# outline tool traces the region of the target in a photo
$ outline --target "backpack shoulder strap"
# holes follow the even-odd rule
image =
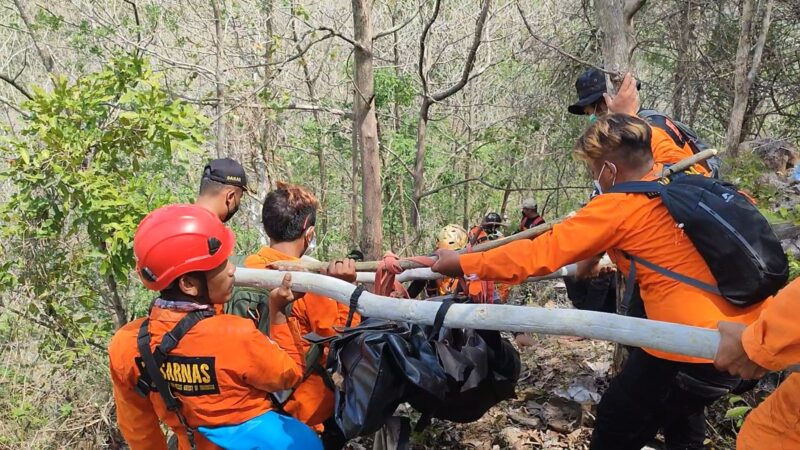
[[[607,192],[612,193],[647,193],[660,194],[665,186],[657,181],[634,181],[632,182],[625,182],[616,184]]]
[[[627,290],[628,285],[632,285],[633,280],[630,278],[635,278],[636,271],[635,264],[640,264],[660,274],[686,284],[713,294],[721,295],[720,291],[717,286],[712,285],[682,274],[676,272],[654,263],[643,258],[622,252],[625,257],[631,261],[631,267],[628,281],[626,287]],[[626,297],[628,295],[626,291]]]
[[[149,319],[144,320],[140,327],[137,339],[137,345],[148,377],[165,403],[168,410],[176,414],[187,433],[191,447],[195,450],[194,432],[188,424],[184,415],[180,412],[181,403],[173,394],[168,384],[160,370],[161,365],[165,362],[168,353],[172,351],[191,328],[202,320],[213,315],[215,311],[211,309],[204,311],[193,311],[182,318],[174,328],[164,335],[161,342],[156,348],[155,353],[150,350],[151,337],[149,330]],[[143,387],[140,375],[140,381],[136,383],[139,388]]]

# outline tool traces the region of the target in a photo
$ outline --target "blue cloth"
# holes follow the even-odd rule
[[[283,415],[270,411],[238,425],[214,427],[199,427],[199,431],[209,440],[215,444],[227,450],[322,450],[323,447],[320,440],[314,431],[303,423],[291,417]]]

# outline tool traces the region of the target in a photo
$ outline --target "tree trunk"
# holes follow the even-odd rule
[[[317,216],[318,220],[317,225],[320,231],[320,235],[324,237],[328,235],[328,220],[326,204],[327,198],[327,168],[325,156],[325,149],[328,143],[326,138],[326,134],[322,128],[323,123],[319,109],[313,109],[312,114],[319,130],[315,136],[316,154],[318,161],[319,182],[318,199],[321,206]],[[310,72],[309,65],[304,55],[300,59],[300,65],[303,70],[304,81],[307,89],[309,98],[313,104],[319,104],[316,92],[316,80]],[[293,8],[292,33],[292,37],[296,44],[296,48],[299,52],[302,50],[296,29],[296,23],[294,19],[294,10]],[[320,257],[327,260],[328,254],[328,240],[323,238],[320,245]]]
[[[372,46],[372,0],[352,0],[355,46],[354,57],[354,76],[355,90],[354,113],[354,127],[358,130],[357,141],[361,156],[362,180],[362,198],[363,202],[361,248],[367,258],[380,258],[382,250],[382,205],[381,172],[377,128],[377,120],[374,101],[374,74]]]
[[[39,42],[39,38],[32,25],[31,19],[27,11],[20,0],[13,0],[16,7],[29,35],[30,35],[42,63],[48,73],[53,74],[54,70],[54,61],[48,48],[44,46],[44,44]]]
[[[682,5],[681,17],[677,39],[677,56],[673,79],[674,88],[672,102],[672,117],[677,120],[681,121],[683,117],[683,106],[689,74],[694,61],[690,53],[690,40],[693,36],[695,23],[693,19],[692,8],[693,4],[692,0],[685,0]]]
[[[752,59],[749,58],[750,50],[753,46],[750,34],[755,16],[755,0],[743,0],[740,24],[740,31],[734,68],[734,99],[726,136],[726,151],[729,158],[733,159],[738,156],[738,147],[741,140],[742,129],[750,91],[758,72],[771,20],[771,15],[773,0],[765,0],[764,12],[760,32],[753,51]]]
[[[399,198],[398,205],[402,229],[402,247],[404,252],[407,249],[410,243],[408,220],[406,208],[405,191],[404,187],[405,181],[405,177],[401,175],[398,179],[398,194]],[[399,79],[401,75],[400,64],[399,47],[398,32],[392,33],[393,41],[393,60],[395,75]],[[396,135],[401,129],[401,119],[400,106],[396,96],[393,105],[393,131]],[[392,15],[392,29],[396,24],[396,11]]]
[[[597,0],[595,5],[597,16],[597,23],[603,34],[602,51],[605,69],[620,75],[633,70],[632,53],[636,43],[632,19],[645,2],[645,0]],[[618,77],[607,77],[607,91],[613,95],[622,78]]]
[[[354,93],[354,100],[353,104],[354,114],[351,136],[351,143],[352,147],[351,154],[351,173],[350,179],[351,185],[350,194],[351,216],[351,222],[350,237],[352,246],[359,242],[359,200],[358,177],[360,166],[358,128],[356,124],[355,107],[355,96],[358,95]]]
[[[420,207],[421,198],[424,188],[424,171],[425,151],[428,116],[430,105],[428,99],[423,99],[418,122],[416,146],[415,164],[413,170],[413,184],[412,201],[411,222],[415,230],[419,231],[420,227],[420,218],[421,214]]]
[[[216,146],[215,146],[217,158],[221,158],[225,151],[226,138],[225,133],[225,103],[224,76],[222,68],[223,48],[224,42],[223,27],[220,9],[217,0],[210,0],[211,5],[214,17],[215,39],[215,82],[217,103],[216,104]]]
[[[116,281],[112,275],[105,275],[105,281],[111,295],[111,300],[114,311],[113,321],[116,329],[120,328],[128,322],[126,309],[123,301],[119,294],[118,286]]]

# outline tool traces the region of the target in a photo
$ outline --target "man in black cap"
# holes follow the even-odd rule
[[[664,398],[659,415],[632,421],[631,410],[625,406],[634,400],[626,390],[618,390],[604,396],[599,406],[591,446],[592,450],[611,450],[641,448],[640,441],[661,429],[667,448],[684,450],[705,449],[706,431],[705,416],[703,411],[687,414],[683,408],[688,404],[710,404],[723,395],[732,392],[741,392],[748,387],[736,387],[737,379],[715,371],[701,372],[689,374],[680,370],[671,381],[668,395]],[[578,115],[589,115],[591,121],[610,112],[637,115],[649,123],[652,131],[651,146],[654,162],[666,164],[673,164],[693,154],[702,143],[691,129],[654,110],[640,110],[638,96],[639,85],[630,74],[626,75],[617,95],[613,97],[607,94],[605,76],[600,70],[593,68],[581,74],[575,84],[579,100],[567,108],[570,113]],[[616,289],[609,279],[605,288],[601,279],[590,281],[597,284],[591,292],[602,302],[594,306],[603,311],[610,311],[614,306],[612,300],[616,295]],[[634,292],[628,316],[647,318],[637,288]],[[577,304],[584,300],[575,289],[567,290],[576,307],[590,306]],[[633,361],[634,366],[625,368],[629,373],[647,369],[646,365]],[[710,167],[694,166],[699,173],[711,174]],[[643,424],[641,429],[634,428],[633,423]]]
[[[235,160],[228,158],[211,160],[204,168],[199,191],[199,195],[195,203],[211,211],[219,217],[221,221],[226,222],[232,218],[239,208],[244,192],[248,191],[246,174],[242,166]]]
[[[640,109],[638,94],[641,84],[637,79],[634,90],[633,77],[627,73],[616,96],[611,96],[606,93],[605,73],[595,68],[590,68],[579,76],[575,84],[579,100],[567,108],[569,112],[576,115],[588,115],[590,123],[610,112],[626,114],[636,116],[648,122],[654,132],[651,143],[655,162],[667,164],[673,164],[702,150],[710,148],[690,127],[673,119],[666,114],[652,109]],[[719,169],[719,161],[714,157],[694,167],[701,174],[717,177]],[[630,88],[625,90],[627,84]]]

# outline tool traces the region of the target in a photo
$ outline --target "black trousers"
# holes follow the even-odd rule
[[[654,357],[635,347],[620,374],[614,378],[600,401],[590,450],[639,450],[651,440],[660,429],[665,437],[667,450],[686,450],[705,449],[705,407],[729,392],[740,383],[740,379],[718,371],[710,364],[695,364],[674,362]]]

